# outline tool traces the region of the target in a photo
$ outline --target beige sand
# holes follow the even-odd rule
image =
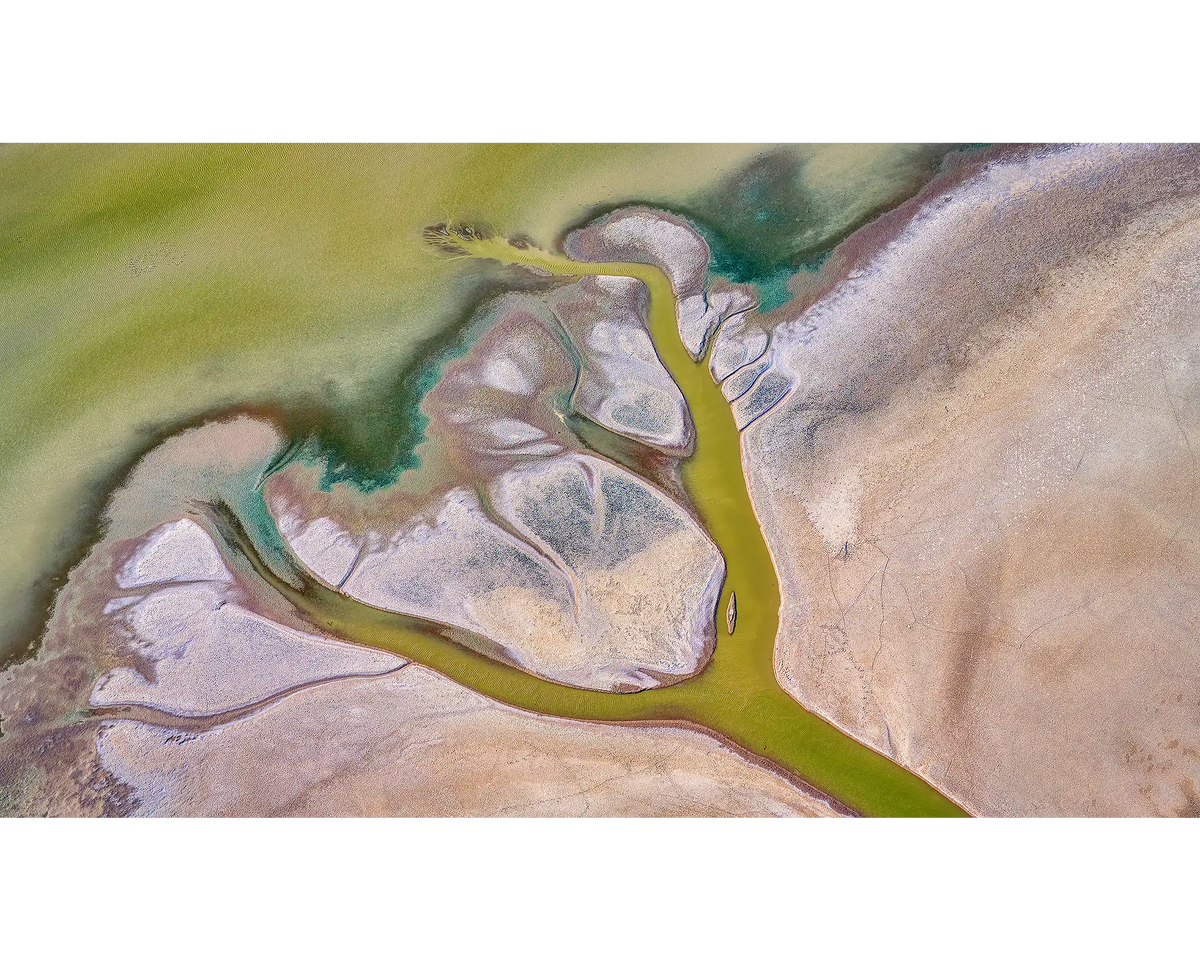
[[[1200,565],[1195,453],[1200,413],[1200,158],[1196,150],[1102,148],[1022,157],[968,174],[855,239],[831,291],[772,333],[772,363],[794,384],[786,400],[751,426],[743,438],[754,498],[778,563],[785,597],[776,663],[781,679],[800,701],[924,776],[971,811],[987,815],[1163,815],[1200,813],[1200,631]]]
[[[23,815],[493,815],[830,816],[833,810],[789,781],[727,749],[715,738],[684,729],[610,726],[546,719],[503,706],[384,652],[339,643],[300,620],[219,547],[192,503],[271,460],[278,440],[271,428],[244,418],[188,432],[161,446],[142,463],[109,507],[110,533],[75,570],[61,593],[38,656],[0,676],[0,813]]]
[[[106,768],[132,787],[142,814],[182,815],[635,816],[831,816],[832,810],[781,778],[744,760],[707,736],[685,730],[618,727],[541,718],[496,704],[414,664],[384,678],[345,680],[297,693],[251,717],[193,736],[180,737],[174,730],[127,719],[108,724],[99,735],[99,753]]]

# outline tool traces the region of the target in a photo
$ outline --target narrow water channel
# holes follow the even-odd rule
[[[743,472],[739,434],[729,405],[708,371],[707,357],[693,362],[678,334],[674,293],[666,275],[654,266],[637,263],[592,263],[514,246],[499,238],[455,238],[456,245],[468,254],[566,276],[607,275],[637,278],[649,288],[649,330],[660,358],[685,396],[696,427],[696,453],[682,464],[682,481],[703,525],[726,559],[727,575],[716,611],[717,644],[711,662],[697,676],[667,687],[622,694],[577,689],[542,679],[473,651],[455,641],[455,630],[369,606],[325,587],[294,564],[297,586],[276,575],[261,556],[278,553],[280,544],[264,541],[261,524],[240,525],[229,513],[216,515],[226,537],[262,576],[312,622],[349,641],[392,651],[497,701],[543,715],[592,721],[695,725],[805,781],[856,812],[870,816],[962,816],[962,810],[920,778],[806,710],[779,686],[774,672],[774,649],[779,623],[780,593],[774,564],[750,500]],[[725,612],[733,593],[737,599],[736,627],[730,634]]]

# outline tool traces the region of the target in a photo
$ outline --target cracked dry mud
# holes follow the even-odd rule
[[[953,163],[916,198],[851,235],[783,307],[760,314],[745,288],[707,281],[707,250],[681,218],[642,208],[619,211],[569,237],[564,249],[578,259],[655,262],[669,274],[679,300],[680,335],[694,358],[712,344],[708,366],[735,411],[750,493],[779,574],[783,604],[775,657],[779,682],[802,704],[920,776],[972,813],[983,815],[1197,815],[1200,766],[1195,461],[1200,253],[1200,153],[1191,147],[994,149]],[[237,499],[282,452],[284,440],[268,422],[233,416],[172,438],[148,456],[111,500],[108,531],[63,588],[37,656],[0,677],[0,804],[10,814],[835,815],[820,797],[696,730],[555,720],[501,705],[416,664],[321,633],[223,551],[194,503]],[[482,334],[429,394],[424,466],[383,494],[321,488],[319,465],[297,459],[266,481],[266,502],[293,552],[323,581],[365,601],[472,629],[497,645],[492,652],[545,677],[596,690],[650,689],[704,669],[724,566],[679,487],[677,467],[696,439],[688,409],[643,339],[639,285],[623,278],[584,278],[537,297],[517,293],[493,303]],[[627,444],[597,453],[563,417],[562,400]],[[633,496],[623,527],[608,518]],[[636,604],[650,578],[662,595]],[[637,547],[616,558],[611,535]],[[602,494],[606,477],[626,493]]]

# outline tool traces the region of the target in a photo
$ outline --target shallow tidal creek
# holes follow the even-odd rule
[[[674,292],[667,276],[657,267],[642,263],[582,262],[537,250],[513,246],[500,238],[455,237],[455,245],[468,254],[562,276],[604,275],[637,278],[649,290],[649,330],[659,357],[683,393],[696,428],[695,453],[682,463],[681,478],[698,518],[725,558],[727,572],[716,614],[717,643],[709,664],[695,676],[669,686],[632,693],[612,693],[579,689],[536,677],[517,667],[480,654],[455,641],[455,629],[375,608],[330,589],[291,563],[283,577],[263,557],[280,557],[280,541],[269,542],[262,523],[242,524],[229,512],[215,516],[226,536],[253,567],[310,620],[345,640],[395,652],[497,701],[546,716],[604,722],[690,726],[714,734],[735,749],[808,784],[851,811],[868,816],[963,816],[962,810],[920,778],[804,708],[778,685],[774,668],[774,649],[779,626],[780,590],[775,567],[748,493],[741,454],[741,438],[730,406],[710,374],[706,357],[694,362],[679,337]],[[731,633],[725,614],[735,593],[737,617]]]

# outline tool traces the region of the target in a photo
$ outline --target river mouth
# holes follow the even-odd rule
[[[810,786],[849,810],[867,815],[960,816],[963,811],[918,777],[804,709],[779,686],[774,672],[774,648],[779,626],[780,591],[774,563],[749,497],[742,465],[741,438],[730,406],[708,370],[707,356],[694,361],[680,339],[673,286],[663,270],[647,263],[578,261],[468,229],[448,230],[440,236],[457,255],[482,258],[557,276],[620,276],[639,280],[649,291],[649,332],[658,356],[684,396],[696,428],[695,452],[682,463],[681,480],[700,523],[725,557],[727,573],[716,608],[716,646],[710,661],[697,674],[673,684],[629,694],[580,689],[535,676],[496,656],[476,652],[490,647],[484,637],[465,645],[461,631],[373,607],[321,584],[264,533],[261,524],[243,524],[231,513],[217,508],[211,517],[229,546],[309,621],[345,640],[397,653],[499,702],[547,716],[599,722],[671,724],[701,728],[745,754]],[[725,616],[736,594],[736,625]],[[259,510],[250,502],[238,506],[237,514]]]

